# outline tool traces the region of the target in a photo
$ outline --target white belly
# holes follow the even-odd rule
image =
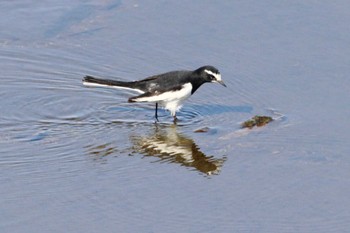
[[[188,84],[184,84],[180,90],[171,91],[166,93],[164,93],[157,95],[148,97],[144,97],[135,99],[136,102],[144,102],[142,101],[151,102],[157,102],[166,109],[170,111],[172,116],[176,116],[176,111],[178,111],[182,106],[183,101],[190,97],[191,95],[192,88],[192,84],[190,83],[186,83]]]

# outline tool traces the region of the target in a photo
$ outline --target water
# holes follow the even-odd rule
[[[0,65],[1,71],[0,100],[0,232],[256,232],[348,232],[350,219],[349,124],[348,125],[350,82],[348,78],[350,48],[348,2],[295,1],[291,2],[259,1],[229,1],[225,2],[197,1],[188,2],[110,1],[21,1],[0,3]],[[133,93],[109,89],[84,87],[80,81],[84,75],[130,80],[141,79],[151,75],[178,69],[194,69],[207,64],[218,66],[227,87],[206,83],[184,105],[177,125],[173,125],[171,116],[166,111],[160,111],[160,124],[154,124],[154,105],[130,104],[126,101]],[[267,126],[250,130],[240,129],[240,123],[257,114],[274,116],[276,120]]]

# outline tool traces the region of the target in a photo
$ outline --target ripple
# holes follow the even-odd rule
[[[178,117],[179,119],[177,123],[177,125],[182,126],[191,125],[195,125],[200,124],[203,120],[203,116],[199,110],[199,109],[192,106],[187,106],[189,107],[183,107],[179,113],[178,112]]]
[[[28,77],[21,79],[15,77],[22,75],[17,73],[12,71],[15,67],[11,69],[12,72],[5,81],[6,90],[16,90],[16,95],[13,95],[13,91],[8,91],[1,93],[1,97],[5,99],[4,108],[7,114],[0,116],[0,123],[21,122],[39,122],[67,124],[99,123],[105,123],[116,122],[129,124],[133,122],[138,123],[150,123],[154,122],[154,106],[146,104],[139,105],[125,103],[128,94],[124,92],[116,92],[115,90],[101,89],[93,89],[82,87],[81,82],[82,70],[86,71],[86,67],[92,67],[92,65],[82,57],[86,56],[83,51],[78,54],[73,54],[60,51],[55,48],[46,48],[38,53],[31,53],[29,48],[24,48],[17,50],[13,53],[10,49],[3,48],[4,52],[1,57],[5,62],[11,66],[21,66],[23,72],[28,73]],[[247,106],[228,106],[217,104],[195,104],[185,103],[185,105],[178,114],[178,126],[195,125],[200,126],[200,124],[210,116],[233,112],[247,112],[251,111],[251,107]],[[169,113],[161,109],[159,118],[162,124],[173,124],[173,120]]]
[[[130,123],[155,123],[154,112],[155,111],[152,105],[148,104],[137,104],[121,103],[116,106],[106,107],[104,115],[99,117],[105,119],[109,118],[111,122]],[[188,125],[200,123],[203,119],[203,116],[197,108],[189,107],[184,107],[177,113],[178,121],[175,123],[180,126],[183,125]],[[162,108],[158,108],[158,117],[159,121],[158,124],[163,124],[170,125],[174,124],[173,118],[168,111]],[[118,119],[114,118],[118,115]]]

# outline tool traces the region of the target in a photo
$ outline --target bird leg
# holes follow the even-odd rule
[[[177,119],[176,115],[174,115],[174,121],[173,121],[175,125],[177,123],[178,117]]]
[[[158,113],[157,115],[158,107],[158,103],[156,103],[155,113],[155,117],[157,122],[159,121],[158,118]]]

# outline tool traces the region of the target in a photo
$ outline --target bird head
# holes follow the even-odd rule
[[[218,83],[226,87],[225,83],[222,81],[220,72],[215,67],[211,66],[204,66],[196,70],[202,78],[203,78],[208,82]]]

